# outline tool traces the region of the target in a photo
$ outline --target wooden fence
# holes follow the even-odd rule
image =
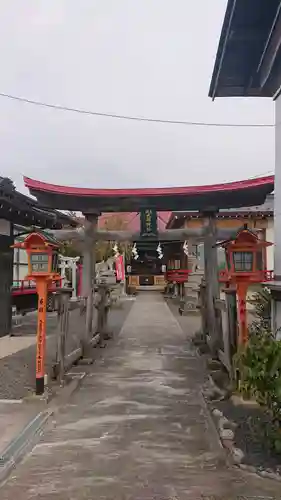
[[[216,299],[214,303],[217,335],[215,349],[220,360],[227,370],[231,378],[233,377],[233,372],[232,359],[237,349],[237,318],[236,295],[236,291],[231,289],[225,289],[225,299]],[[204,280],[202,280],[199,293],[199,301],[201,313],[201,332],[212,350],[214,349],[213,342],[209,335],[207,306],[206,287]]]
[[[84,353],[85,345],[83,345],[86,325],[86,304],[85,299],[73,302],[70,300],[71,290],[67,289],[62,289],[57,295],[57,346],[56,353],[53,365],[53,378],[58,379],[62,385],[65,378],[65,374],[74,363],[81,359]],[[108,312],[111,304],[110,297],[110,288],[106,285],[99,285],[95,291],[93,301],[93,306],[95,313],[93,317],[92,332],[92,336],[89,340],[89,347],[92,347],[106,339],[107,329]]]

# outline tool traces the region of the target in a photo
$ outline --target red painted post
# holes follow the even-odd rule
[[[248,341],[248,335],[247,316],[246,301],[247,295],[248,283],[242,282],[237,283],[237,289],[238,311],[238,317],[239,321],[238,326],[239,329],[238,340],[239,345],[245,345]]]
[[[37,333],[37,339],[36,362],[36,394],[40,395],[44,393],[45,362],[46,342],[46,322],[47,300],[48,282],[46,278],[37,278],[36,283],[37,287],[38,301],[38,310]]]

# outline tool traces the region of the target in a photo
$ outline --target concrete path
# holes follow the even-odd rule
[[[38,414],[39,410],[32,405],[25,405],[22,403],[17,401],[13,402],[5,402],[1,401],[0,404],[0,456],[8,445],[18,436],[29,422]]]
[[[197,500],[204,498],[229,500],[243,498],[280,497],[280,484],[242,473],[237,469],[227,469],[224,455],[200,392],[205,373],[201,360],[197,358],[174,316],[159,294],[142,293],[134,304],[118,337],[105,350],[100,350],[102,356],[91,366],[81,388],[67,405],[60,409],[50,430],[46,432],[40,444],[35,447],[32,453],[16,470],[13,476],[1,489],[1,500],[54,500],[138,500],[142,499],[167,500]]]

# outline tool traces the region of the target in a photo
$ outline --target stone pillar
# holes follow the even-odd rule
[[[205,343],[206,341],[207,343],[208,327],[207,306],[206,293],[206,285],[205,280],[203,277],[200,285],[199,288],[198,296],[198,300],[200,308],[201,318],[201,333]]]
[[[61,271],[61,286],[64,287],[65,287],[67,283],[66,274],[66,270],[68,267],[66,259],[63,255],[60,255],[59,258],[60,258],[60,262],[59,267]]]
[[[77,271],[76,262],[77,261],[73,260],[71,262],[72,284],[72,288],[73,290],[72,294],[72,298],[74,301],[77,297]]]
[[[230,353],[230,358],[232,358],[237,351],[238,344],[237,340],[237,307],[236,288],[226,288],[224,291],[225,295],[225,299],[227,315],[227,326],[229,339]]]
[[[124,275],[124,279],[121,283],[121,296],[125,297],[127,293],[126,284],[126,257],[125,252],[122,254],[123,258],[123,263]]]
[[[219,298],[218,265],[217,259],[216,236],[216,215],[215,211],[203,213],[204,223],[204,266],[206,293],[206,302],[208,325],[208,332],[209,334],[212,354],[215,356],[220,336],[219,327],[215,307],[215,300]]]
[[[66,287],[67,286],[69,282],[66,277],[66,269],[70,269],[71,273],[72,289],[73,289],[72,294],[72,299],[76,299],[77,297],[77,262],[79,261],[80,257],[71,257],[60,255],[60,262],[59,267],[61,271],[61,276],[62,280],[61,283],[62,287]]]
[[[72,287],[73,291],[72,292],[72,299],[75,300],[77,299],[77,262],[79,261],[80,257],[76,257],[74,258],[70,258],[71,269],[72,279]]]
[[[96,254],[95,250],[97,225],[98,221],[98,214],[85,214],[85,237],[83,257],[83,267],[82,290],[82,294],[86,299],[86,320],[85,331],[84,348],[88,344],[92,337],[93,311],[94,308],[93,301],[94,288],[96,279],[95,267],[96,261]]]
[[[204,274],[202,270],[198,270],[198,260],[196,254],[196,246],[190,242],[189,247],[190,251],[188,255],[188,270],[190,271],[188,275],[188,280],[185,284],[185,289],[186,293],[185,300],[185,309],[187,313],[195,314],[199,313],[199,287],[202,281],[203,275]],[[201,330],[205,332],[205,329]]]

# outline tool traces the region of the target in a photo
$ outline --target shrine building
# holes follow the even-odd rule
[[[216,215],[216,225],[217,229],[228,229],[237,232],[245,223],[250,230],[258,232],[260,239],[274,243],[274,194],[269,194],[263,204],[259,205],[249,206],[227,209],[221,209]],[[202,228],[204,223],[204,217],[197,211],[172,212],[167,223],[167,229],[192,228]],[[265,257],[263,264],[264,269],[273,270],[273,246],[269,246],[266,250]],[[202,253],[203,249],[202,243],[197,253],[200,260],[200,267],[204,268],[204,261]]]

